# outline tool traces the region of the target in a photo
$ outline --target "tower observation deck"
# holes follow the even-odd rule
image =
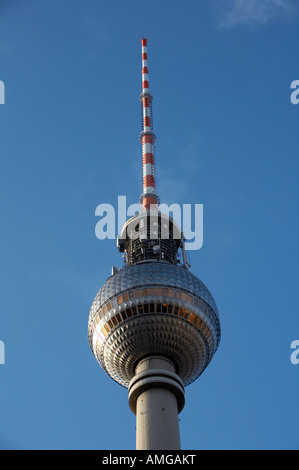
[[[211,294],[203,282],[190,272],[184,248],[184,236],[177,224],[170,216],[159,211],[159,198],[156,191],[154,149],[155,135],[152,128],[152,97],[149,90],[147,55],[147,40],[142,38],[142,94],[140,95],[143,123],[140,139],[142,146],[143,168],[143,192],[140,198],[142,211],[127,221],[118,240],[118,250],[124,254],[126,262],[123,268],[114,271],[95,297],[89,314],[88,337],[92,352],[103,369],[117,382],[129,390],[129,405],[136,417],[136,449],[180,449],[180,441],[178,416],[185,404],[184,387],[196,380],[209,364],[219,345],[221,333],[217,306]]]

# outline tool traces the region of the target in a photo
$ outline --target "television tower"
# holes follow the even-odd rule
[[[219,345],[221,332],[217,307],[209,290],[189,269],[184,244],[184,236],[176,222],[170,216],[159,212],[159,199],[156,192],[154,148],[155,137],[152,124],[152,97],[149,90],[147,55],[147,40],[142,38],[142,93],[140,97],[142,109],[142,131],[140,135],[143,161],[143,192],[140,198],[142,210],[126,222],[117,243],[119,251],[124,254],[125,266],[118,270],[113,267],[112,274],[96,296],[90,311],[88,333],[90,347],[101,367],[117,382],[128,389],[129,405],[136,417],[136,450],[180,449],[180,439],[178,415],[183,409],[185,402],[184,387],[197,379],[209,364]]]

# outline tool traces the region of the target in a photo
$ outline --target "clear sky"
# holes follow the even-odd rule
[[[299,106],[291,104],[291,82],[299,79],[298,54],[299,32],[299,9],[298,0],[152,0],[146,3],[135,0],[0,0],[0,79],[5,85],[5,104],[0,106],[0,156],[1,252],[0,339],[5,345],[5,365],[0,365],[0,449],[135,449],[135,418],[128,407],[126,390],[112,381],[100,368],[90,350],[87,338],[88,312],[95,295],[110,274],[112,265],[119,267],[122,261],[114,240],[99,241],[95,235],[95,208],[102,203],[116,204],[118,195],[127,195],[128,205],[137,201],[142,190],[140,142],[141,36],[148,36],[150,87],[153,96],[154,126],[156,134],[157,189],[163,202],[204,204],[204,244],[201,250],[190,252],[192,271],[209,287],[218,305],[222,327],[222,341],[213,361],[198,381],[186,388],[186,406],[179,418],[183,449],[299,449],[298,414],[299,366],[291,364],[291,342],[299,339],[298,300],[298,158]]]

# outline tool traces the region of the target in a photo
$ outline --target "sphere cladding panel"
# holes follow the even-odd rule
[[[91,308],[89,326],[89,342],[95,356],[99,363],[110,376],[123,386],[127,387],[134,374],[134,367],[139,359],[143,356],[150,353],[160,353],[172,358],[178,367],[178,372],[185,385],[194,381],[203,371],[209,363],[217,349],[220,339],[220,327],[217,308],[214,300],[207,288],[198,278],[184,268],[164,263],[142,263],[125,268],[108,279],[96,297]],[[202,300],[202,308],[192,310],[200,317],[201,329],[197,328],[187,320],[166,313],[161,315],[156,312],[154,314],[144,313],[136,317],[124,319],[107,334],[104,330],[105,338],[100,333],[105,323],[110,321],[110,327],[112,316],[134,303],[130,302],[122,303],[99,319],[99,311],[102,306],[120,294],[131,289],[145,288],[152,285],[162,287],[166,286],[182,290],[191,294]],[[153,302],[155,298],[142,297],[134,300],[136,305]],[[174,299],[168,299],[169,302],[177,301]],[[180,301],[181,307],[185,303]],[[207,326],[209,331],[207,340]],[[97,323],[96,329],[93,323]],[[160,297],[157,301],[162,302]]]

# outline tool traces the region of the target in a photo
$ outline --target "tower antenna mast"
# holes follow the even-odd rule
[[[149,90],[148,54],[147,49],[147,38],[141,38],[142,50],[142,92],[140,96],[140,100],[142,105],[142,114],[143,118],[142,123],[143,128],[140,134],[140,141],[142,145],[143,182],[143,192],[140,198],[140,202],[143,206],[144,210],[149,210],[151,206],[155,206],[160,202],[156,192],[155,169],[154,144],[156,140],[156,137],[152,129],[152,104],[153,98]]]

